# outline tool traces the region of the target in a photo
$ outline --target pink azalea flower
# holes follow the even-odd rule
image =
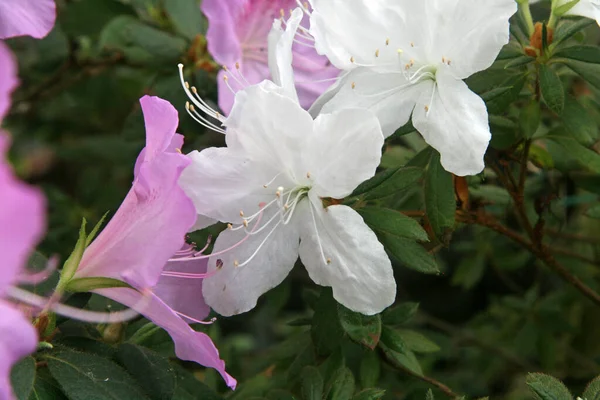
[[[10,370],[16,362],[35,351],[38,339],[36,330],[28,319],[15,307],[5,299],[9,288],[19,281],[29,255],[40,238],[44,230],[44,212],[45,202],[41,193],[15,178],[5,158],[9,142],[8,137],[0,130],[0,300],[0,400],[9,400],[14,399],[10,383]],[[16,67],[10,53],[2,43],[0,43],[0,121],[10,102],[9,96],[16,83]]]
[[[56,6],[54,0],[2,0],[0,3],[0,39],[26,35],[36,38],[42,38],[48,34],[54,25],[56,17]]]
[[[228,68],[231,72],[221,71],[218,78],[219,92],[219,106],[227,115],[231,110],[234,100],[234,92],[249,84],[256,84],[270,77],[268,62],[268,37],[274,20],[281,17],[281,9],[286,13],[297,6],[295,0],[203,0],[202,9],[209,21],[207,37],[209,51],[218,63]],[[332,84],[340,71],[332,66],[326,58],[317,54],[309,39],[298,38],[305,43],[296,43],[293,48],[293,64],[298,94],[302,107],[306,109]],[[236,70],[236,62],[239,66],[239,71]],[[308,27],[305,20],[303,26]],[[223,80],[227,76],[227,81]]]
[[[225,372],[225,365],[210,338],[203,333],[194,331],[182,317],[195,321],[195,317],[205,318],[209,311],[202,301],[195,305],[200,311],[191,316],[180,310],[172,308],[191,301],[199,301],[198,292],[201,292],[201,280],[197,280],[196,292],[184,291],[164,290],[173,287],[170,275],[162,277],[163,269],[172,270],[167,261],[184,246],[186,234],[196,221],[195,206],[178,185],[179,176],[191,161],[179,152],[184,138],[175,132],[178,125],[178,113],[169,102],[156,97],[144,96],[140,101],[143,109],[146,127],[146,147],[140,154],[135,166],[135,177],[131,190],[114,216],[101,233],[86,250],[74,278],[106,277],[125,281],[134,288],[119,288],[99,289],[95,292],[135,309],[168,332],[174,341],[176,353],[180,359],[192,361],[218,370],[230,387],[234,388],[237,382]],[[203,265],[205,269],[205,260],[192,260]]]

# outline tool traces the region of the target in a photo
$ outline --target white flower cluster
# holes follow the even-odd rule
[[[183,82],[191,102],[187,108],[191,115],[205,125],[224,129],[227,147],[207,149],[189,154],[194,163],[184,172],[180,183],[195,204],[204,226],[219,220],[230,226],[218,236],[208,271],[220,270],[203,282],[203,293],[208,304],[220,314],[230,315],[248,311],[255,306],[259,296],[283,281],[299,257],[316,284],[332,287],[335,299],[348,308],[366,314],[376,314],[394,302],[396,289],[391,263],[382,245],[357,212],[336,200],[349,196],[359,184],[373,176],[379,164],[384,139],[410,120],[430,145],[440,152],[443,167],[458,176],[477,174],[485,168],[483,158],[491,137],[485,103],[462,80],[490,66],[509,39],[509,19],[517,10],[515,0],[454,0],[311,0],[293,11],[287,21],[276,20],[269,36],[269,63],[273,80],[247,86],[236,94],[234,107],[227,119],[210,108],[187,83]],[[314,40],[314,47],[343,72],[337,81],[307,112],[300,106],[295,88],[292,64],[292,44]],[[310,29],[301,28],[301,20],[309,15]],[[214,123],[199,114],[202,110]]]

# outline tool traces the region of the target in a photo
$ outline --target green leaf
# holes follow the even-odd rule
[[[585,213],[588,217],[596,219],[600,219],[600,205],[596,205],[591,207]]]
[[[386,391],[382,389],[373,388],[369,388],[362,391],[356,394],[352,399],[353,400],[376,400],[381,399],[385,395]]]
[[[589,83],[597,88],[600,88],[600,48],[593,46],[574,46],[561,49],[555,53],[553,60],[564,64],[578,74]]]
[[[498,88],[509,88],[509,90],[498,90],[494,89],[487,93],[482,94],[482,98],[487,96],[486,104],[489,114],[503,114],[506,110],[519,96],[525,84],[527,77],[522,74],[509,76]]]
[[[578,163],[585,168],[596,173],[600,173],[600,154],[581,145],[574,139],[558,135],[550,135],[546,137],[559,145],[563,150],[566,157]]]
[[[423,246],[411,239],[402,238],[383,233],[378,233],[378,238],[388,252],[404,266],[419,272],[427,274],[439,274],[439,269],[434,256],[426,250]]]
[[[316,350],[319,355],[329,355],[338,347],[344,334],[344,330],[340,324],[337,309],[337,303],[333,298],[331,288],[323,288],[315,309],[313,317],[313,323],[311,327],[311,337],[315,346]]]
[[[553,42],[553,46],[556,46],[562,42],[570,38],[577,33],[581,31],[591,25],[596,23],[595,21],[587,18],[581,18],[574,22],[568,20],[564,20],[559,26],[555,33]]]
[[[560,115],[562,112],[564,107],[565,97],[564,89],[561,81],[556,72],[547,65],[543,64],[539,66],[539,74],[541,93],[544,101],[549,108],[555,113]],[[539,123],[539,116],[538,121]]]
[[[435,343],[420,333],[412,330],[407,330],[401,329],[397,331],[399,335],[402,339],[407,347],[411,350],[418,353],[423,353],[436,352],[440,350],[440,347]]]
[[[411,320],[417,312],[419,307],[419,303],[411,302],[406,302],[392,308],[387,309],[382,315],[382,320],[384,324],[389,325],[401,325]]]
[[[61,390],[58,383],[50,374],[47,369],[39,369],[35,379],[35,384],[28,400],[67,400],[67,398]]]
[[[381,333],[381,320],[380,315],[369,316],[354,312],[341,305],[338,305],[338,314],[341,326],[351,339],[373,350],[377,345],[379,341]]]
[[[192,40],[198,35],[204,33],[206,29],[204,20],[197,0],[163,0],[163,5],[166,13],[169,17],[176,31],[180,34]]]
[[[106,25],[100,36],[100,47],[107,49],[122,52],[126,59],[133,63],[152,65],[161,64],[170,65],[179,61],[186,49],[187,45],[186,41],[149,26],[134,18],[126,16],[119,16]]]
[[[217,394],[202,382],[195,378],[194,375],[176,363],[172,363],[171,366],[176,376],[177,385],[176,386],[177,388],[172,400],[195,400],[199,399],[206,400],[222,400],[222,397]]]
[[[125,14],[134,15],[134,10],[129,6],[114,0],[82,0],[75,2],[70,2],[67,7],[64,7],[58,15],[61,24],[60,25],[66,34],[77,37],[86,36],[90,36],[95,37],[100,34],[101,30],[109,21],[118,16]]]
[[[18,400],[24,400],[28,399],[33,388],[36,376],[36,370],[35,359],[31,356],[25,358],[13,366],[10,377],[13,390]]]
[[[565,106],[560,117],[567,132],[580,143],[585,146],[590,146],[595,142],[598,137],[598,127],[594,118],[589,111],[585,108],[573,97],[566,97]]]
[[[557,379],[551,376],[539,373],[531,373],[527,375],[526,383],[539,400],[572,400],[572,396],[571,394],[564,384]]]
[[[307,366],[303,368],[301,376],[302,386],[302,398],[305,400],[322,400],[323,396],[324,385],[324,381],[319,371],[316,367],[311,366]]]
[[[417,182],[423,176],[423,169],[416,167],[404,167],[388,169],[376,175],[372,178],[364,182],[355,189],[351,196],[356,196],[366,194],[366,200],[372,200],[379,199],[399,192],[406,189]]]
[[[140,400],[148,400],[133,378],[128,375],[124,369],[110,360],[91,354],[86,354],[64,349],[52,354],[45,355],[48,365],[51,374],[61,386],[63,390],[71,400],[84,400],[92,398],[96,400],[113,400],[117,399]]]
[[[143,347],[132,344],[123,344],[119,347],[116,358],[134,378],[144,390],[147,395],[152,399],[160,400],[172,398],[176,385],[176,378],[168,360],[150,350]]]
[[[354,377],[351,371],[346,367],[342,367],[336,371],[333,377],[331,387],[327,396],[327,400],[351,400],[354,393],[355,382]]]
[[[267,400],[295,400],[295,397],[288,391],[281,389],[272,389],[267,395]]]
[[[515,68],[523,66],[531,63],[535,61],[535,58],[532,57],[527,55],[522,55],[520,56],[512,59],[508,62],[506,63],[504,68],[506,69],[511,68]],[[512,88],[508,87],[509,91]]]
[[[435,152],[432,156],[426,173],[425,184],[425,203],[427,216],[433,230],[442,243],[444,241],[444,237],[447,230],[451,230],[454,226],[456,205],[453,183],[451,174],[443,169],[440,163],[440,158],[439,153]]]
[[[374,387],[379,381],[381,370],[381,365],[378,354],[373,351],[368,351],[363,353],[359,371],[360,383],[363,388]]]
[[[419,375],[423,374],[420,365],[412,351],[407,346],[399,332],[389,327],[384,326],[382,332],[380,346],[387,358],[391,363],[411,371]]]
[[[524,138],[528,139],[532,138],[538,129],[541,121],[541,110],[539,102],[533,99],[529,104],[525,105],[521,110],[519,117],[519,124],[521,133]]]
[[[408,217],[397,211],[389,209],[376,207],[365,207],[357,210],[364,220],[367,225],[377,233],[383,233],[394,236],[422,241],[429,241],[427,234],[421,226],[415,219]]]
[[[582,396],[585,400],[600,400],[600,376],[598,376],[589,383],[586,388]]]
[[[565,58],[578,61],[595,64],[600,64],[600,50],[597,46],[587,45],[579,45],[577,46],[571,46],[562,48],[555,53],[555,57],[560,58]]]
[[[564,15],[576,5],[578,4],[580,0],[572,0],[564,4],[555,6],[554,9],[554,14],[559,17],[563,16]]]

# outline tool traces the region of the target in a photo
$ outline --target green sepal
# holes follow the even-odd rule
[[[86,235],[86,226],[87,222],[85,218],[83,218],[79,233],[79,237],[76,243],[74,250],[65,262],[61,271],[61,276],[58,284],[56,290],[59,293],[64,291],[75,274],[78,268],[84,253],[87,244]]]
[[[87,237],[86,240],[85,246],[88,247],[96,236],[100,228],[103,224],[109,212],[108,210],[101,218],[97,224],[94,227]]]
[[[580,0],[573,0],[565,4],[563,4],[554,8],[553,12],[556,16],[561,17],[571,10],[574,6],[578,4]]]
[[[68,281],[65,287],[67,291],[72,292],[89,292],[97,289],[118,288],[133,288],[128,284],[116,279],[109,278],[103,277],[94,277],[90,278],[81,278]]]

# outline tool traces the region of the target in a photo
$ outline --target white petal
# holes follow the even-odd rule
[[[471,91],[463,81],[455,79],[448,74],[438,73],[434,97],[424,91],[413,113],[413,124],[423,136],[426,142],[440,152],[442,165],[448,171],[460,176],[473,175],[482,171],[484,167],[484,162],[483,158],[491,138],[488,121],[488,114],[484,101],[477,95]],[[424,108],[429,107],[429,112]]]
[[[323,209],[319,199],[313,199],[312,203],[316,226],[311,216],[304,218],[301,233],[300,257],[312,280],[320,285],[332,287],[334,298],[349,309],[368,315],[379,313],[394,302],[396,291],[396,286],[390,261],[383,247],[375,235],[364,222],[360,215],[347,206],[337,205]],[[330,264],[325,262],[330,258]],[[323,253],[319,250],[322,245]]]
[[[278,181],[268,188],[263,188],[279,171],[270,170],[267,166],[254,162],[244,155],[228,148],[209,148],[200,152],[194,151],[188,155],[193,162],[182,173],[179,183],[187,195],[194,203],[197,214],[224,222],[242,223],[240,211],[250,215],[260,209],[259,204],[271,202],[278,184],[283,184],[282,180]],[[200,227],[209,226],[201,222],[209,223],[206,218],[200,218]]]
[[[270,165],[278,172],[289,170],[295,170],[295,166],[302,164],[302,149],[306,135],[313,130],[313,120],[309,113],[305,110],[295,101],[280,93],[281,89],[266,81],[261,84],[249,87],[237,94],[235,104],[229,118],[224,122],[227,128],[226,141],[229,148],[243,151],[249,159]]]
[[[285,32],[282,28],[282,20],[276,19],[270,32],[268,38],[268,58],[269,68],[272,76],[273,82],[283,88],[288,96],[294,101],[298,102],[298,98],[295,87],[294,80],[294,72],[292,66],[293,57],[292,54],[292,47],[294,43],[294,39],[303,17],[303,11],[299,8],[295,8],[287,22]]]
[[[332,99],[322,107],[321,112],[330,113],[342,108],[365,108],[375,113],[379,120],[385,137],[389,136],[408,122],[412,111],[422,89],[421,84],[410,84],[402,73],[381,73],[365,68],[359,68],[352,71],[344,78],[344,82]]]
[[[456,78],[464,79],[474,73],[488,68],[494,61],[502,48],[509,40],[509,19],[517,10],[516,0],[486,0],[484,7],[480,0],[432,0],[438,4],[437,9],[434,13],[437,17],[437,35],[434,39],[436,48],[440,54],[435,54],[438,62],[441,57],[451,60],[450,70]]]
[[[375,115],[366,109],[343,109],[330,114],[321,114],[315,121],[315,126],[313,136],[307,136],[309,150],[305,156],[310,159],[309,164],[314,169],[310,171],[314,192],[323,197],[342,198],[348,196],[361,183],[374,175],[381,159],[381,151],[384,141],[380,125]]]
[[[366,1],[362,0],[311,0],[312,11],[310,21],[310,33],[315,39],[315,47],[318,53],[326,55],[335,66],[340,69],[352,69],[357,65],[351,61],[352,57],[357,64],[383,63],[383,59],[379,59],[374,55],[377,49],[383,50],[386,46],[386,38],[397,36],[397,32],[401,29],[402,13],[397,0]]]
[[[217,260],[221,260],[223,264],[222,268],[213,276],[204,280],[203,285],[203,294],[208,305],[221,315],[228,316],[245,312],[253,309],[261,295],[281,283],[293,267],[298,257],[299,237],[297,225],[293,224],[285,225],[281,224],[272,232],[279,219],[278,215],[273,223],[257,234],[252,235],[242,242],[247,235],[243,230],[234,231],[228,230],[223,231],[218,237],[214,247],[213,254],[229,248],[240,242],[236,248],[219,255],[210,256],[208,271],[215,271]],[[275,209],[270,209],[262,215],[261,227],[274,215]],[[235,260],[240,266],[257,252],[250,262],[242,266],[235,267]]]

